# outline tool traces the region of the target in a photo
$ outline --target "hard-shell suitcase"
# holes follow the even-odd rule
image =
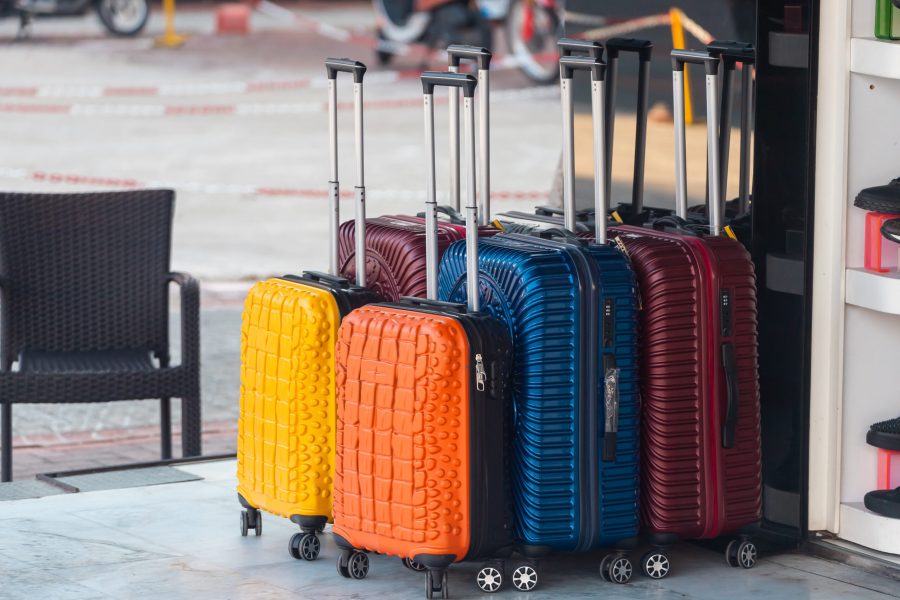
[[[637,382],[636,285],[626,258],[617,249],[580,240],[568,233],[548,231],[546,240],[533,235],[503,234],[479,242],[480,298],[483,308],[503,321],[510,330],[514,349],[514,393],[516,420],[513,435],[513,501],[518,541],[528,555],[550,550],[581,551],[610,546],[625,551],[638,533],[638,496],[639,436]],[[464,285],[469,250],[457,242],[446,251],[440,269],[440,298],[455,301],[467,300],[470,292]],[[593,59],[568,57],[562,58],[562,96],[571,95],[572,69],[592,69],[596,129],[602,133],[603,63]],[[624,552],[615,552],[603,561],[604,574],[624,583],[631,575],[631,566]],[[574,197],[566,191],[567,222],[571,227]],[[571,132],[571,103],[563,104],[567,132]],[[569,165],[571,149],[563,153]],[[600,185],[604,170],[598,170]]]
[[[307,271],[301,276],[286,276],[261,282],[252,287],[245,302],[242,327],[240,404],[237,458],[238,498],[245,508],[240,515],[242,536],[252,529],[260,536],[262,529],[260,509],[293,520],[302,530],[291,538],[289,547],[293,557],[312,561],[319,555],[320,543],[316,536],[331,517],[334,468],[335,407],[334,351],[339,323],[351,310],[380,299],[359,280],[356,286],[336,275],[336,228],[339,206],[336,154],[336,79],[338,71],[353,73],[356,95],[357,145],[359,160],[357,174],[357,220],[364,220],[364,187],[362,158],[362,104],[360,91],[366,67],[361,63],[340,58],[326,60],[329,87],[332,160],[330,191],[331,275]]]
[[[378,292],[388,301],[397,301],[403,296],[422,297],[425,293],[425,218],[392,215],[368,220],[367,243],[367,281],[370,288]],[[486,226],[490,212],[489,161],[489,71],[491,52],[485,48],[453,45],[447,49],[450,60],[450,71],[456,72],[463,58],[475,60],[478,66],[480,127],[480,185],[482,201],[479,234],[492,235],[497,231]],[[453,88],[450,95],[450,115],[451,197],[454,210],[460,209],[459,186],[458,90]],[[340,227],[340,273],[350,279],[355,276],[356,260],[355,224],[349,220]],[[441,255],[450,243],[464,238],[464,231],[450,223],[440,223],[438,229],[438,251]]]
[[[654,228],[623,226],[610,228],[608,236],[628,253],[641,290],[642,493],[641,500],[642,528],[656,546],[643,557],[641,570],[657,579],[669,573],[670,563],[663,546],[679,538],[712,538],[737,532],[759,520],[761,504],[759,388],[758,384],[756,279],[750,256],[739,242],[721,236],[723,215],[719,180],[718,116],[716,106],[717,60],[705,52],[673,51],[675,115],[683,115],[683,70],[688,62],[706,66],[709,194],[712,236],[700,232],[700,227],[683,219],[687,212],[684,133],[684,120],[676,117],[676,206],[680,217],[656,220]],[[756,548],[748,538],[742,537],[728,545],[728,563],[749,568],[755,563]]]
[[[337,571],[346,578],[363,579],[369,571],[368,551],[399,556],[409,568],[427,571],[426,595],[448,597],[447,567],[457,561],[487,558],[509,547],[511,529],[506,477],[507,426],[511,418],[508,384],[512,348],[503,324],[478,310],[477,295],[467,306],[436,301],[437,250],[433,121],[433,94],[435,86],[460,86],[464,91],[467,141],[468,187],[466,213],[469,245],[474,259],[477,254],[477,207],[475,193],[474,108],[472,104],[476,78],[464,74],[427,72],[422,75],[426,114],[426,144],[430,152],[426,210],[428,238],[428,300],[405,298],[401,303],[368,305],[351,313],[340,326],[337,349],[338,417],[334,536],[342,550]],[[503,571],[492,563],[479,570],[479,583],[499,587]],[[528,590],[537,583],[535,570],[526,562],[512,575]],[[469,286],[476,286],[477,270],[472,269]]]

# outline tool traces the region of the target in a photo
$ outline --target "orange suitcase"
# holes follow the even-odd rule
[[[507,433],[511,419],[511,343],[505,325],[478,310],[478,293],[469,293],[469,306],[436,301],[437,227],[434,179],[433,94],[434,86],[463,87],[467,141],[474,142],[473,94],[477,81],[470,75],[430,72],[422,75],[426,114],[426,142],[430,155],[426,211],[428,300],[408,298],[397,304],[373,304],[357,309],[344,319],[338,333],[336,364],[338,422],[333,535],[342,552],[338,560],[338,572],[346,578],[363,579],[369,572],[368,552],[399,556],[409,568],[427,571],[426,595],[447,597],[447,567],[454,562],[494,557],[511,551],[511,513],[507,496]],[[466,215],[470,289],[477,285],[477,212],[474,177],[475,145],[467,142],[468,184]],[[478,575],[500,581],[502,568],[488,562]]]

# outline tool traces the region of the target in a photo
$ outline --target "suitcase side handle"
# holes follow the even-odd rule
[[[632,197],[632,213],[639,216],[644,210],[643,206],[649,102],[650,65],[654,44],[648,40],[632,38],[610,38],[606,45],[608,54],[606,84],[606,142],[607,197],[611,197],[611,182],[616,108],[615,103],[619,55],[623,52],[636,53],[638,57],[638,84],[635,141],[635,152],[633,162]]]
[[[675,135],[676,203],[676,215],[682,219],[687,219],[687,184],[685,122],[684,105],[684,71],[687,64],[698,64],[705,66],[706,80],[707,146],[707,180],[709,199],[709,211],[711,231],[714,236],[722,234],[724,207],[722,203],[721,193],[719,132],[718,87],[718,71],[719,59],[705,51],[673,50],[671,54],[673,73],[673,88]]]
[[[484,226],[490,223],[490,117],[489,95],[490,91],[489,70],[492,57],[492,53],[489,49],[475,46],[454,44],[447,48],[450,72],[457,73],[462,59],[474,60],[477,64],[479,127],[479,187],[481,191],[481,203],[479,213],[479,223]],[[457,211],[461,211],[460,187],[459,93],[451,88],[449,96],[449,127],[451,190],[452,207]]]
[[[329,140],[331,175],[329,183],[329,267],[332,275],[339,275],[338,254],[338,231],[340,224],[340,186],[338,176],[337,105],[337,74],[342,71],[353,75],[355,153],[356,157],[355,213],[355,235],[356,284],[362,287],[366,286],[365,247],[365,200],[363,110],[363,80],[367,67],[361,62],[344,58],[327,58],[325,62],[328,84],[329,128]]]
[[[465,137],[466,187],[466,249],[467,297],[469,310],[476,312],[480,309],[478,281],[478,207],[476,191],[476,166],[474,93],[479,80],[467,74],[436,72],[429,71],[421,75],[424,99],[426,151],[427,155],[426,190],[426,270],[427,296],[429,300],[437,300],[438,251],[436,203],[436,156],[434,140],[434,107],[433,96],[436,85],[462,88],[464,98],[463,105]]]
[[[722,366],[724,371],[727,396],[726,412],[722,429],[722,447],[729,449],[734,448],[735,442],[739,405],[739,393],[735,352],[733,344],[727,342],[722,344],[721,351]]]
[[[574,72],[578,70],[587,70],[591,72],[591,91],[594,158],[595,230],[595,241],[599,244],[606,243],[607,215],[609,204],[606,163],[607,159],[604,132],[606,127],[604,106],[606,93],[605,81],[606,73],[606,65],[600,60],[587,57],[561,56],[559,60],[563,123],[563,212],[565,229],[575,232],[577,225],[577,215],[575,199],[574,132],[574,107],[573,94]]]

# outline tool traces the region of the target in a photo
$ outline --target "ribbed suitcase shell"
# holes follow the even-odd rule
[[[648,533],[676,534],[685,538],[713,538],[759,521],[761,508],[761,483],[760,414],[757,355],[757,313],[755,274],[749,254],[737,241],[719,237],[699,238],[627,226],[610,228],[609,237],[620,241],[628,251],[641,291],[641,333],[642,337],[641,380],[643,409],[642,462],[642,525]],[[734,344],[739,390],[739,408],[734,448],[722,448],[721,428],[726,398],[720,348],[726,341]],[[722,336],[720,291],[730,290],[732,336]]]
[[[237,457],[238,494],[252,506],[286,518],[311,517],[330,518],[332,510],[332,486],[334,471],[335,394],[334,381],[334,347],[341,318],[355,308],[380,299],[372,292],[319,275],[306,274],[301,277],[274,278],[253,285],[245,301],[241,334],[241,378]]]
[[[425,232],[424,219],[411,216],[383,216],[366,220],[366,286],[375,291],[388,302],[397,302],[402,297],[426,297],[425,260]],[[341,275],[355,281],[355,222],[349,221],[342,224],[339,229],[339,262]],[[453,242],[465,238],[465,227],[448,223],[438,223],[438,250],[440,255]],[[496,234],[495,228],[483,227],[478,230],[481,237]]]
[[[338,419],[334,533],[339,546],[400,556],[431,565],[488,556],[509,544],[510,523],[505,478],[507,438],[505,431],[511,417],[507,391],[511,350],[503,326],[484,314],[448,311],[447,304],[422,301],[418,304],[373,304],[352,312],[340,326],[337,349]],[[476,391],[474,355],[481,354],[489,378],[484,391]]]
[[[482,308],[509,326],[514,348],[513,385],[516,413],[513,441],[514,476],[513,499],[518,537],[525,545],[546,546],[556,550],[581,550],[612,545],[638,534],[638,494],[639,436],[636,356],[637,352],[635,280],[623,255],[611,248],[595,246],[582,248],[527,236],[505,234],[479,242],[480,283]],[[603,433],[603,366],[603,354],[612,351],[621,370],[619,383],[620,413],[616,462],[602,462],[599,448]],[[454,243],[443,256],[439,279],[439,296],[454,301],[465,301],[465,243]],[[616,317],[610,345],[589,355],[589,335],[603,340],[601,307],[608,298],[614,304]],[[590,491],[584,486],[595,486],[596,505],[589,505]],[[589,452],[585,431],[594,437],[594,450]]]

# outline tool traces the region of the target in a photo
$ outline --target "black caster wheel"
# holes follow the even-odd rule
[[[606,581],[620,584],[624,584],[629,582],[633,573],[633,567],[631,562],[625,555],[608,555],[601,561],[600,570],[601,577]]]
[[[259,510],[253,509],[245,509],[241,512],[240,519],[240,530],[243,537],[247,536],[250,529],[254,529],[256,537],[262,535],[262,520]]]
[[[500,590],[503,586],[504,582],[503,569],[502,565],[490,563],[482,566],[476,575],[476,584],[481,591],[487,593],[494,593]]]
[[[729,564],[734,567],[741,567],[745,569],[750,569],[755,566],[757,559],[757,549],[754,543],[746,539],[741,540],[735,540],[729,543],[727,550]]]
[[[262,519],[260,510],[255,510],[253,516],[253,526],[257,537],[262,535]]]
[[[430,600],[436,597],[437,593],[441,599],[445,599],[449,598],[448,578],[446,569],[437,570],[429,569],[426,572],[426,598]]]
[[[247,537],[249,529],[249,516],[247,510],[243,510],[240,514],[240,531],[242,537]]]
[[[425,566],[421,564],[416,562],[410,558],[403,558],[402,563],[406,568],[416,572],[422,572],[426,570]]]
[[[660,550],[651,550],[644,554],[641,560],[641,568],[644,575],[652,579],[661,579],[667,576],[671,568],[671,564],[666,554]]]
[[[353,551],[346,550],[342,550],[337,560],[337,571],[342,577],[347,578],[351,577],[348,566],[350,556]]]
[[[368,556],[365,552],[354,551],[350,556],[348,562],[348,570],[351,578],[359,580],[363,579],[368,575],[369,569],[369,560]]]
[[[529,592],[535,589],[539,580],[538,571],[535,565],[531,563],[523,563],[516,566],[512,574],[511,580],[513,585],[518,591]]]
[[[318,558],[321,548],[320,542],[316,535],[311,533],[296,533],[290,538],[289,545],[289,550],[292,557],[299,560],[313,561]]]

